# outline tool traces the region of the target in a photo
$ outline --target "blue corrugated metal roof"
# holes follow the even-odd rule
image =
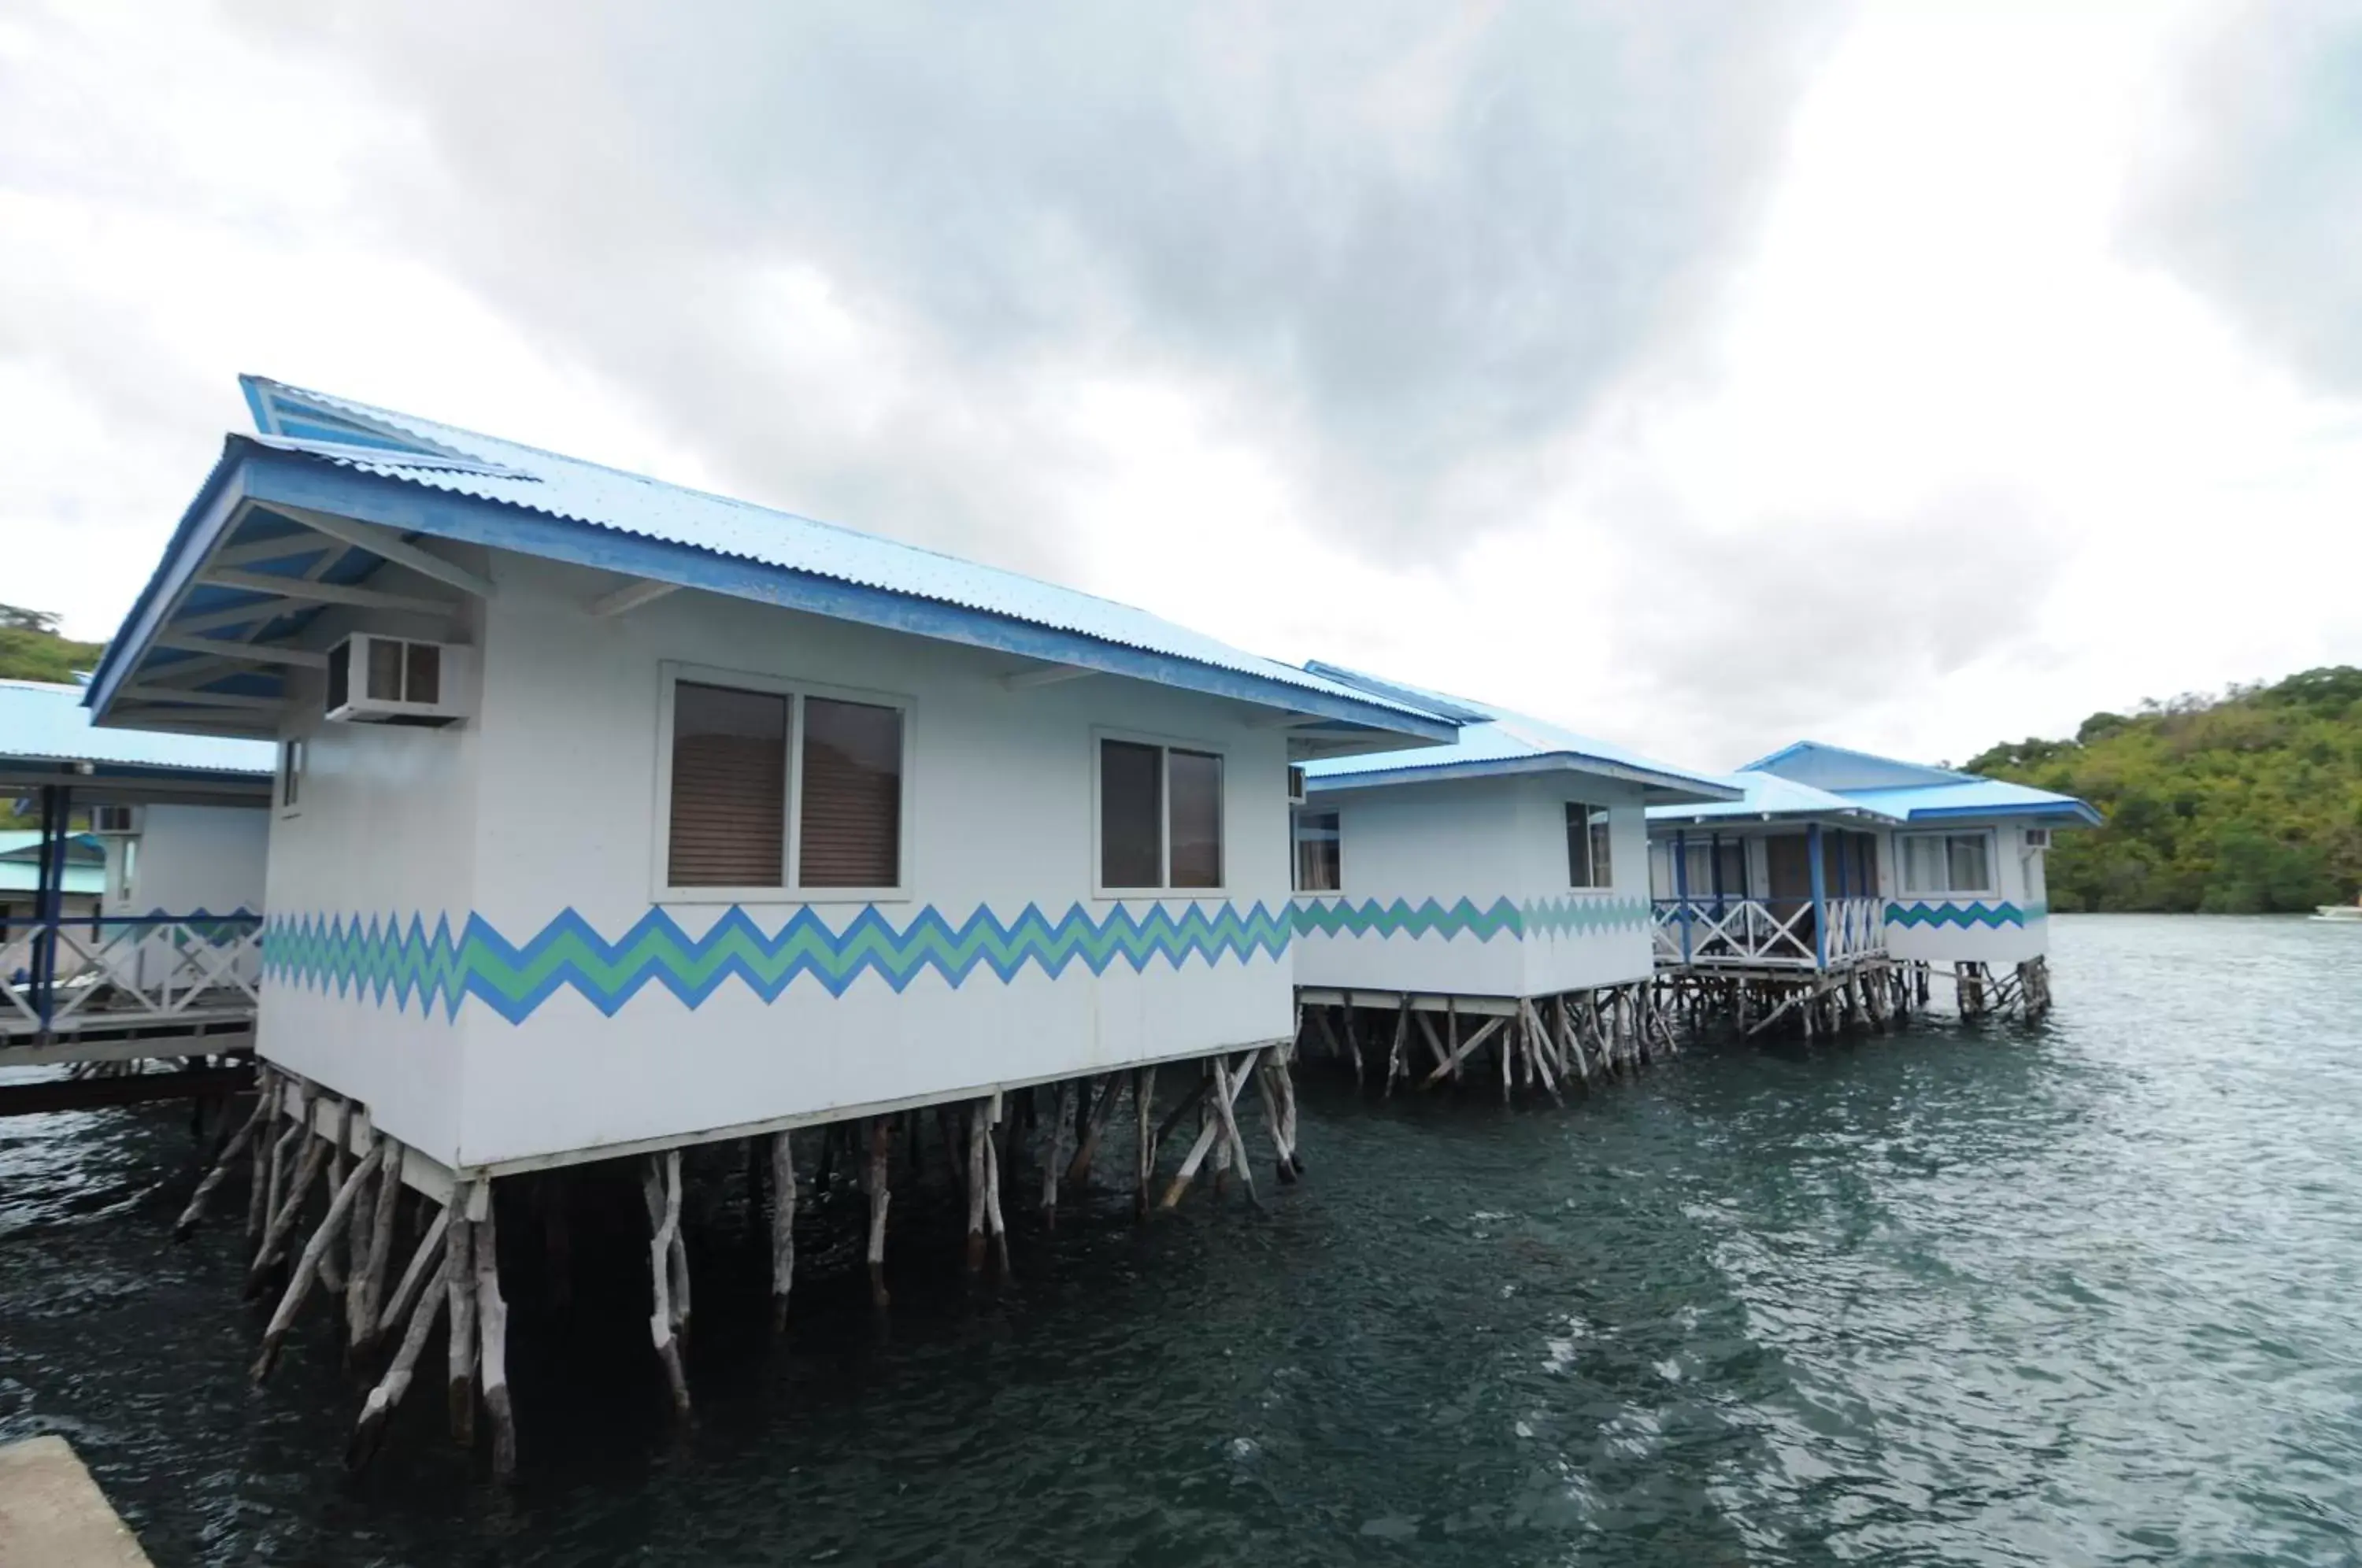
[[[1585,771],[1640,783],[1665,799],[1713,801],[1729,797],[1731,788],[1713,776],[1669,767],[1622,747],[1511,711],[1316,661],[1308,668],[1328,678],[1405,701],[1415,702],[1462,724],[1457,741],[1444,745],[1320,760],[1304,766],[1311,788],[1361,788],[1549,768]]]
[[[1725,821],[1770,818],[1802,819],[1857,819],[1891,825],[1904,819],[1850,795],[1835,793],[1766,772],[1743,770],[1724,777],[1724,781],[1742,793],[1738,800],[1704,804],[1651,807],[1647,814],[1651,822]]]
[[[1286,688],[1324,701],[1307,709],[1414,738],[1445,739],[1451,726],[1425,709],[1248,653],[1130,605],[890,539],[656,480],[339,397],[248,376],[241,379],[262,433],[249,444],[431,491],[518,508],[551,518],[912,600],[1015,621],[1111,646],[1248,678],[1259,700],[1286,706]],[[143,626],[174,559],[171,554],[127,623],[127,634]],[[110,660],[94,684],[105,701],[121,676]],[[235,440],[208,492],[237,457]],[[1160,679],[1156,665],[1122,671]],[[144,641],[153,628],[118,641]],[[175,554],[192,533],[186,521]]]
[[[2051,817],[2096,826],[2103,820],[2094,809],[2077,798],[1999,779],[1963,775],[1963,782],[1883,790],[1847,791],[1845,797],[1910,822],[1992,816]]]
[[[1816,741],[1806,740],[1792,743],[1764,756],[1740,766],[1739,772],[1779,772],[1783,764],[1823,756],[1854,760],[1919,776],[1924,782],[1932,783],[1968,780],[1979,777],[1956,770],[1911,762]]]
[[[97,766],[203,774],[269,778],[275,769],[275,749],[270,743],[246,739],[94,727],[90,712],[82,705],[84,687],[0,679],[0,759],[34,762],[91,763]]]

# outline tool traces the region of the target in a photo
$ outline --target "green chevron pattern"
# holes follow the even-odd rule
[[[1430,898],[1415,904],[1399,897],[1392,901],[1299,899],[1293,909],[1296,936],[1363,935],[1456,938],[1466,935],[1486,943],[1503,933],[1520,942],[1528,935],[1584,936],[1612,930],[1647,931],[1650,917],[1647,902],[1637,899],[1574,897],[1532,900],[1521,906],[1503,896],[1482,907],[1463,897],[1448,905]]]

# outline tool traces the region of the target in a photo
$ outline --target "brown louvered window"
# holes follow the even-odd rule
[[[1169,886],[1178,889],[1211,889],[1222,886],[1221,756],[1174,748],[1167,754],[1170,797],[1169,834]]]
[[[1109,889],[1153,889],[1162,885],[1162,787],[1163,754],[1161,747],[1106,739],[1100,743],[1100,885]]]
[[[800,885],[809,888],[888,888],[899,886],[902,759],[902,713],[893,707],[811,697],[804,699],[799,864]]]
[[[781,694],[747,691],[683,681],[675,687],[668,880],[674,887],[780,887],[784,882],[789,699]]]

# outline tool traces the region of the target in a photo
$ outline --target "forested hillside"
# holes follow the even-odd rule
[[[0,603],[0,678],[66,682],[72,679],[75,671],[89,671],[104,648],[105,644],[78,642],[58,635],[56,615]]]
[[[2049,897],[2054,910],[2257,911],[2305,910],[2322,902],[2351,900],[2362,884],[2362,669],[2341,666],[2305,671],[2271,685],[2235,687],[2219,698],[2191,696],[2145,704],[2130,714],[2095,713],[2070,742],[2035,739],[1995,747],[1967,763],[1967,768],[2081,796],[2106,814],[2105,828],[2060,834],[2048,860]]]

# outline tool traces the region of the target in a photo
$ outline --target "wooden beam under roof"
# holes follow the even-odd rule
[[[198,580],[206,585],[273,595],[282,599],[348,605],[352,607],[437,615],[451,615],[460,608],[458,603],[351,586],[251,573],[235,569],[209,569]]]
[[[334,540],[370,553],[385,560],[481,599],[490,601],[498,595],[495,583],[477,572],[432,554],[404,540],[394,529],[302,507],[274,502],[267,507],[273,514],[284,516]]]
[[[324,669],[328,662],[326,654],[281,643],[254,643],[197,635],[176,631],[168,631],[150,639],[153,646],[250,663]],[[149,666],[151,673],[163,674],[171,668]]]

